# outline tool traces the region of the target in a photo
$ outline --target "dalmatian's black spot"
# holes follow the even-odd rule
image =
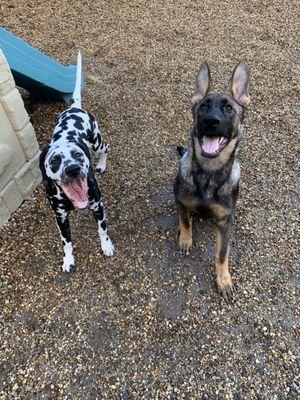
[[[73,131],[68,131],[66,138],[69,142],[75,141],[74,140],[74,138],[77,134],[75,130],[71,130]]]
[[[68,118],[72,119],[81,123],[85,122],[84,121],[82,117],[75,115],[71,114]]]
[[[50,168],[53,173],[55,173],[59,170],[61,163],[62,160],[60,156],[56,155],[54,156],[49,160]]]
[[[92,131],[96,131],[97,129],[97,124],[95,119],[93,115],[89,113],[88,112],[89,117],[90,127]]]
[[[85,114],[85,110],[84,112],[82,109],[74,107],[72,107],[67,111],[71,114],[75,114],[80,113]]]
[[[67,115],[63,115],[59,120],[58,127],[60,127],[62,131],[63,130],[67,130],[68,128],[68,121],[76,121],[73,123],[73,127],[79,130],[84,130],[84,126],[83,125],[84,121],[83,118],[75,114],[65,114]]]
[[[83,151],[87,158],[91,161],[91,154],[88,147],[84,142],[83,140],[82,142],[80,138],[79,140],[79,145],[80,147]]]
[[[90,122],[91,127],[92,125],[95,120],[94,116],[90,113],[88,111],[87,115],[88,114]]]
[[[80,130],[84,130],[84,126],[83,128],[82,122],[81,124],[79,121],[77,121],[74,123],[74,127]]]
[[[68,133],[68,135],[72,137],[70,140],[71,142],[73,139],[73,137],[77,135],[77,134],[76,130],[69,130]]]
[[[85,133],[86,132],[80,132],[79,134],[78,132],[78,137],[83,140],[85,140],[87,136]]]
[[[101,223],[101,228],[104,230],[106,230],[107,226],[106,222],[104,219]]]
[[[81,145],[82,146],[84,146],[85,145],[84,140],[80,137],[77,138],[77,143]]]
[[[52,140],[54,142],[58,140],[63,136],[61,135],[63,131],[61,130],[60,130],[56,132],[55,133]]]
[[[60,121],[64,116],[68,114],[68,110],[67,110],[63,112],[62,112],[58,118],[57,119],[56,125],[58,125]]]
[[[68,130],[68,125],[66,121],[64,121],[60,123],[59,127],[60,127],[62,131]]]
[[[93,144],[95,144],[97,140],[97,136],[96,138],[95,135],[94,135],[92,130],[91,129],[87,129],[87,138],[89,141],[90,142]]]

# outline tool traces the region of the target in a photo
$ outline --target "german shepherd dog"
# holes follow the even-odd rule
[[[190,137],[188,150],[182,147],[176,148],[181,156],[178,174],[174,184],[174,192],[179,214],[179,242],[180,252],[188,255],[192,246],[192,212],[203,217],[213,217],[216,227],[216,244],[215,263],[218,288],[226,300],[233,297],[233,286],[228,264],[229,243],[233,214],[239,191],[240,167],[236,157],[237,150],[241,135],[241,124],[244,118],[245,110],[249,103],[249,71],[245,62],[241,61],[234,70],[230,82],[230,88],[229,93],[219,93],[211,91],[211,81],[210,70],[206,61],[202,64],[197,76],[197,92],[193,99],[193,115],[194,125]]]

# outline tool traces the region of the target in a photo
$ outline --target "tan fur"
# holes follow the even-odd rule
[[[189,254],[189,251],[192,246],[192,218],[190,215],[189,220],[189,227],[186,227],[181,218],[180,212],[179,214],[179,225],[180,231],[179,242],[180,250],[186,252],[186,254]]]
[[[222,168],[222,166],[226,164],[234,150],[236,146],[238,139],[237,137],[232,139],[229,143],[219,155],[218,157],[208,159],[207,157],[203,157],[201,154],[201,147],[199,141],[197,137],[194,137],[194,142],[196,158],[200,165],[204,165],[202,166],[209,171],[213,171]]]
[[[199,198],[196,196],[192,197],[184,197],[180,198],[181,203],[188,209],[193,210],[195,210],[200,204]]]
[[[222,220],[229,215],[230,215],[231,211],[230,209],[224,207],[219,204],[215,203],[216,204],[211,204],[209,207],[213,214],[215,216],[217,220],[221,221]]]
[[[217,284],[221,292],[225,292],[227,287],[233,288],[231,276],[229,271],[228,260],[228,250],[227,252],[225,260],[223,263],[219,260],[219,256],[221,248],[221,235],[218,229],[216,231],[216,244],[215,265],[217,277]]]

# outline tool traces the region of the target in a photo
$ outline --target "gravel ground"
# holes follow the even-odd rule
[[[0,9],[2,25],[18,36],[62,63],[74,63],[78,49],[82,51],[88,78],[82,102],[101,122],[103,136],[111,145],[107,173],[99,179],[107,210],[110,234],[118,250],[113,258],[105,259],[101,253],[95,223],[89,212],[73,213],[71,219],[77,266],[76,273],[68,275],[61,273],[62,247],[54,220],[41,186],[20,208],[1,231],[1,302],[0,399],[294,399],[299,398],[299,287],[297,236],[297,210],[300,185],[297,181],[297,158],[299,126],[299,1],[193,1],[189,0],[117,1],[84,0],[80,1],[3,0]],[[250,108],[240,153],[242,164],[242,182],[231,252],[231,270],[238,292],[232,303],[226,303],[216,290],[213,265],[214,251],[213,228],[208,222],[196,222],[195,246],[190,257],[179,256],[177,246],[177,217],[172,190],[172,183],[177,171],[176,144],[186,144],[191,126],[190,100],[193,94],[196,70],[204,59],[210,62],[216,89],[223,89],[235,64],[243,57],[250,66],[252,83]],[[66,107],[58,103],[27,104],[41,147],[50,141],[56,117]]]

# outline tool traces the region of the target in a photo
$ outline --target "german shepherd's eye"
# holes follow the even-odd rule
[[[230,104],[226,104],[224,107],[225,111],[229,112],[232,111],[233,108],[232,107]]]
[[[201,111],[205,111],[207,107],[207,105],[203,103],[203,104],[200,105],[200,109]]]

